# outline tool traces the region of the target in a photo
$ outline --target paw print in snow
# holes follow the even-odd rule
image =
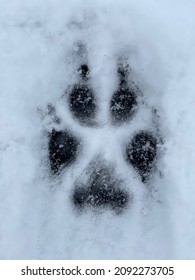
[[[128,61],[120,58],[117,63],[118,88],[113,92],[109,102],[109,107],[107,126],[117,131],[123,126],[127,132],[124,135],[124,143],[116,143],[120,148],[119,150],[125,164],[137,174],[137,178],[146,186],[155,172],[157,172],[156,164],[159,157],[159,147],[161,143],[161,138],[159,135],[159,129],[154,125],[157,114],[157,110],[149,108],[145,103],[143,95],[135,83],[129,80],[131,72]],[[74,207],[81,212],[85,209],[110,209],[117,213],[122,213],[128,206],[133,199],[133,195],[124,185],[124,181],[114,162],[104,159],[103,146],[101,150],[97,150],[96,154],[83,169],[80,175],[76,178],[72,187],[72,192],[70,198]],[[90,69],[86,61],[77,66],[76,74],[77,76],[77,83],[67,90],[65,94],[61,99],[68,103],[67,109],[71,117],[77,124],[81,130],[87,127],[91,134],[95,133],[97,140],[101,138],[103,126],[99,124],[97,118],[99,107],[96,91],[91,84]],[[85,139],[80,139],[70,127],[67,129],[65,124],[63,129],[58,130],[54,128],[48,134],[48,154],[50,169],[53,176],[58,176],[64,172],[69,172],[69,168],[73,168],[78,159],[84,155],[80,152],[85,144]],[[53,109],[51,114],[55,115],[55,108],[50,105]],[[140,114],[142,114],[142,118],[138,119]],[[60,122],[58,116],[54,117]],[[146,121],[143,120],[146,113]],[[112,142],[110,148],[112,151]],[[115,137],[114,132],[112,137]]]

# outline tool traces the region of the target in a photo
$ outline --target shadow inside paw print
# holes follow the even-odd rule
[[[51,169],[54,174],[59,173],[59,172],[62,168],[67,166],[75,161],[77,157],[77,153],[79,146],[79,140],[67,131],[57,131],[53,129],[49,136],[49,146],[48,146],[50,165]]]
[[[128,203],[130,199],[130,194],[125,190],[120,188],[122,183],[118,176],[112,175],[115,174],[111,167],[107,167],[102,161],[99,165],[92,169],[92,171],[88,177],[87,183],[83,186],[80,182],[77,182],[72,196],[72,200],[77,209],[82,210],[87,206],[98,208],[110,208],[116,212],[114,213],[119,213],[126,208]]]
[[[82,64],[78,70],[79,76],[79,83],[74,85],[69,95],[69,108],[72,114],[75,118],[77,120],[82,124],[85,125],[93,125],[96,115],[97,110],[96,106],[97,102],[92,88],[90,87],[88,82],[89,78],[89,69],[87,65],[88,64]]]
[[[110,167],[110,163],[106,163],[102,159],[100,162],[96,160],[94,164],[89,163],[87,170],[83,170],[83,173],[75,181],[71,197],[72,203],[76,209],[82,212],[83,209],[110,209],[117,213],[122,213],[122,210],[127,208],[129,204],[133,199],[131,192],[124,187],[123,181],[117,174],[116,170]],[[151,132],[150,125],[148,129],[141,130],[129,136],[126,146],[124,160],[129,167],[134,169],[140,177],[140,179],[143,183],[147,183],[151,175],[155,170],[158,152],[158,138],[154,131]],[[133,83],[129,83],[129,79],[130,69],[128,63],[119,63],[117,72],[119,81],[118,89],[114,92],[110,100],[109,106],[110,126],[116,129],[120,126],[126,123],[131,126],[132,119],[138,114],[139,103],[138,101],[139,89]],[[70,112],[73,118],[81,127],[84,126],[89,128],[96,123],[96,115],[98,111],[98,106],[95,94],[95,89],[91,86],[90,79],[90,71],[87,63],[82,63],[78,68],[77,74],[78,76],[78,81],[68,92],[68,96],[67,100]],[[63,129],[65,130],[58,131],[54,129],[49,133],[48,150],[48,155],[50,164],[50,168],[53,174],[59,174],[64,170],[68,171],[71,166],[73,167],[79,156],[79,151],[81,148],[80,141],[71,130]],[[83,174],[88,178],[83,181],[82,178]],[[96,130],[102,130],[97,125]],[[97,151],[97,154],[101,154],[101,151]],[[81,143],[85,143],[84,138]]]
[[[87,125],[91,125],[93,124],[96,112],[96,103],[94,95],[92,89],[87,86],[88,85],[83,84],[79,84],[74,86],[70,94],[69,99],[69,103],[70,109],[75,118],[82,124]]]
[[[119,82],[119,87],[115,93],[113,94],[110,105],[110,111],[112,119],[113,124],[120,124],[129,120],[132,118],[136,110],[138,104],[137,103],[137,91],[139,90],[129,86],[128,82],[128,78],[129,70],[128,66],[124,67],[120,64],[118,70]]]
[[[157,155],[157,140],[150,132],[146,131],[140,131],[140,132],[136,134],[132,140],[128,145],[126,149],[127,159],[127,160],[139,173],[143,182],[147,182],[146,181],[154,165],[153,164],[155,159]]]

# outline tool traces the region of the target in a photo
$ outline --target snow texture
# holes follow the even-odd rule
[[[194,77],[195,73],[195,0],[166,0],[162,1],[146,0],[113,1],[109,0],[86,1],[78,0],[69,1],[57,0],[12,1],[0,0],[0,195],[0,259],[195,259],[195,253],[195,133],[194,129],[195,87]],[[119,177],[124,178],[126,191],[133,194],[133,202],[120,216],[107,209],[99,213],[89,210],[81,214],[77,213],[72,206],[70,198],[73,190],[74,182],[86,180],[85,167],[97,156],[97,151],[101,151],[102,158],[113,164]],[[162,176],[155,175],[147,185],[143,184],[134,169],[126,163],[123,154],[123,149],[132,133],[146,127],[151,120],[151,108],[157,108],[159,116],[159,127],[164,143],[160,158],[157,164]],[[78,57],[73,55],[78,41],[85,43],[87,50],[87,62],[90,69],[91,83],[95,91],[99,109],[98,121],[103,125],[101,129],[91,126],[84,126],[73,119],[66,102],[61,100],[65,93],[76,81],[75,71],[80,62]],[[117,126],[109,124],[108,108],[110,99],[118,84],[116,66],[117,57],[126,55],[131,68],[131,78],[140,89],[147,103],[130,123]],[[58,176],[51,176],[49,169],[47,145],[48,141],[47,135],[53,127],[70,129],[81,141],[81,148],[79,152],[78,160]],[[52,104],[62,122],[56,125],[46,113],[48,104]]]

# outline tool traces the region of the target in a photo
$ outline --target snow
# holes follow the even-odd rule
[[[194,33],[195,19],[195,0],[166,0],[162,1],[148,0],[110,1],[112,0],[84,1],[80,0],[68,1],[57,0],[27,1],[21,0],[11,1],[0,0],[0,170],[0,259],[195,259],[195,169],[195,138],[194,125],[195,87],[194,81],[195,67],[195,37]],[[99,119],[103,124],[107,114],[108,100],[117,86],[115,68],[116,58],[123,53],[129,57],[132,71],[131,75],[142,90],[151,106],[155,106],[160,111],[160,126],[165,142],[163,155],[159,164],[164,177],[153,181],[154,197],[150,197],[145,187],[137,179],[134,173],[124,162],[118,143],[125,143],[128,132],[142,127],[151,117],[146,109],[131,128],[127,126],[116,129],[105,125],[101,132],[93,128],[81,127],[74,121],[60,98],[66,89],[75,82],[74,72],[77,65],[77,58],[72,58],[72,51],[78,39],[84,41],[87,45],[89,65],[91,69],[93,86],[96,90],[98,99],[101,104]],[[129,181],[128,188],[134,192],[135,200],[131,207],[120,216],[116,216],[107,210],[99,215],[89,211],[83,215],[75,215],[70,202],[70,195],[74,180],[83,172],[83,168],[102,146],[103,153],[109,161],[114,161],[120,174]],[[85,142],[78,162],[60,177],[53,180],[48,174],[46,162],[47,141],[44,131],[51,130],[50,119],[40,117],[49,102],[54,104],[58,113],[64,120],[63,124],[70,128]]]

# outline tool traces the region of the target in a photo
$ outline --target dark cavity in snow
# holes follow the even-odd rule
[[[140,132],[136,134],[132,140],[128,145],[126,149],[127,159],[128,162],[133,165],[133,166],[139,173],[143,182],[147,180],[148,176],[154,165],[154,161],[156,157],[157,153],[157,141],[155,137],[149,132],[145,131],[140,131]]]
[[[124,64],[119,64],[118,71],[117,71],[119,79],[119,86],[117,90],[113,95],[111,99],[110,106],[111,116],[113,124],[120,124],[129,120],[133,117],[134,113],[137,106],[137,94],[136,90],[132,87],[129,86],[128,80],[129,72],[129,68],[128,64],[122,65]]]
[[[50,165],[51,169],[54,174],[58,173],[62,167],[66,167],[67,166],[76,160],[79,144],[79,142],[76,137],[75,137],[68,132],[66,131],[56,131],[54,128],[51,133],[49,135],[49,147],[48,145],[49,155]]]
[[[96,103],[93,91],[88,85],[84,84],[78,84],[73,87],[70,94],[69,99],[69,104],[70,110],[75,118],[82,124],[85,125],[92,125],[94,121],[96,113]]]
[[[129,201],[130,196],[128,192],[120,188],[121,183],[119,179],[115,178],[112,173],[109,169],[104,167],[100,167],[95,169],[90,176],[86,184],[84,185],[78,182],[75,188],[72,196],[72,200],[73,204],[78,210],[82,210],[87,207],[91,207],[96,209],[107,208],[114,210],[117,214],[121,213],[124,208],[126,208]]]

